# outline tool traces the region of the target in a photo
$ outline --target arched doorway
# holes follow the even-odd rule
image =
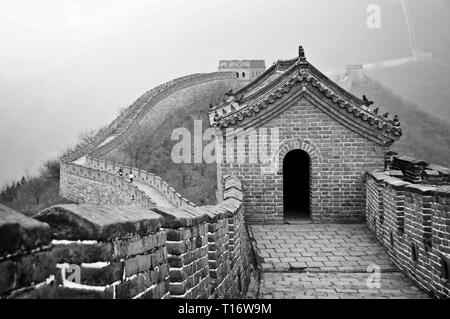
[[[284,215],[284,219],[295,219],[310,218],[310,213],[310,158],[307,152],[297,149],[287,153],[283,160],[283,193]]]

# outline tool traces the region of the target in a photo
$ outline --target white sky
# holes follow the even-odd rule
[[[80,0],[76,1],[72,0],[41,0],[37,1],[23,0],[2,0],[0,3],[0,16],[5,19],[18,24],[33,27],[46,27],[53,26],[62,27],[66,26],[71,27],[77,26],[70,23],[70,19],[77,15],[82,15],[81,24],[85,27],[97,24],[104,24],[122,16],[126,16],[137,12],[150,3],[147,1],[137,0],[133,0],[130,6],[130,2],[113,0],[96,0],[92,1]]]
[[[301,43],[319,59],[327,46],[325,39],[336,39],[337,28],[326,28],[315,25],[314,21],[326,21],[331,25],[338,22],[345,29],[350,25],[365,28],[366,10],[365,0],[345,0],[358,10],[343,10],[334,0],[197,0],[193,1],[179,0],[135,0],[131,1],[107,0],[0,0],[0,18],[5,26],[0,32],[3,41],[0,53],[4,65],[0,62],[3,71],[17,77],[24,72],[40,71],[62,66],[84,55],[92,56],[92,51],[107,47],[114,51],[113,55],[119,57],[123,47],[146,51],[151,46],[155,61],[168,54],[169,50],[176,53],[172,57],[186,56],[191,58],[196,70],[202,65],[211,69],[219,58],[267,58],[269,63],[278,58],[289,58],[296,54],[296,47]],[[316,41],[318,45],[307,45]],[[142,43],[147,44],[145,48],[140,47]],[[12,70],[11,63],[16,64]],[[330,56],[328,52],[323,57]]]

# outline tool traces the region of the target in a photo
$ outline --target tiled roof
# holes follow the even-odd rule
[[[300,47],[300,56],[296,59],[284,61],[279,61],[251,83],[234,94],[227,97],[223,103],[212,108],[209,114],[210,126],[224,128],[231,126],[240,127],[248,119],[270,111],[276,107],[286,94],[291,94],[293,90],[300,92],[300,95],[305,94],[319,96],[322,100],[326,100],[326,105],[335,109],[348,118],[352,119],[354,123],[363,123],[365,128],[377,135],[376,141],[380,141],[380,135],[384,136],[382,143],[397,140],[402,134],[397,115],[392,119],[388,119],[388,114],[378,116],[378,109],[372,111],[365,105],[363,101],[343,89],[307,62]],[[337,114],[335,111],[330,113]]]

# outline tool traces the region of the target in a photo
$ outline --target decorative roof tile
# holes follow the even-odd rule
[[[362,122],[366,124],[367,128],[377,135],[376,140],[383,143],[396,140],[402,135],[398,115],[392,119],[388,118],[389,112],[382,116],[378,115],[378,108],[372,111],[365,105],[364,101],[354,96],[340,87],[306,61],[303,48],[299,48],[300,55],[298,59],[279,61],[259,77],[242,89],[236,92],[234,96],[239,96],[239,103],[233,98],[229,98],[223,103],[212,108],[210,112],[210,125],[214,127],[227,128],[230,124],[240,126],[242,122],[265,109],[269,112],[278,106],[272,106],[290,92],[295,85],[300,84],[298,90],[311,95],[321,95],[323,100],[327,100],[338,109],[347,110],[347,117],[352,119],[355,123]],[[277,73],[277,77],[271,77],[273,73]],[[383,137],[383,141],[380,141],[380,133]]]

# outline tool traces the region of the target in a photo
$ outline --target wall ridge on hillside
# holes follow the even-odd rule
[[[146,92],[142,95],[134,102],[130,105],[113,120],[104,131],[98,132],[91,143],[87,143],[83,145],[79,149],[72,152],[76,155],[68,154],[69,158],[78,157],[82,154],[89,152],[89,148],[95,147],[107,138],[123,119],[124,119],[134,111],[135,111],[139,104],[144,100],[150,96],[159,92],[162,88],[166,86],[170,83],[178,82],[178,80],[183,80],[189,77],[196,76],[197,74],[192,75],[184,76],[157,86]],[[74,159],[68,159],[70,161]]]
[[[213,73],[197,74],[191,77],[187,77],[181,81],[174,82],[173,85],[169,85],[165,87],[156,94],[150,97],[142,108],[134,114],[134,117],[126,128],[112,140],[105,144],[100,146],[89,153],[94,157],[98,157],[109,152],[123,142],[131,134],[138,124],[150,110],[154,106],[158,103],[174,93],[185,88],[195,85],[219,79],[235,78],[235,75],[231,72],[211,72]]]
[[[61,160],[61,184],[60,191],[62,196],[82,202],[106,203],[115,204],[123,203],[130,204],[135,203],[147,208],[159,204],[165,206],[172,204],[179,207],[187,206],[195,207],[194,203],[185,198],[166,182],[159,177],[149,172],[125,165],[101,160],[99,156],[112,150],[122,143],[133,131],[138,124],[151,109],[155,105],[176,92],[188,87],[207,82],[223,79],[229,79],[236,78],[234,72],[214,72],[202,74],[194,74],[178,78],[160,85],[148,91],[140,97],[115,119],[108,127],[97,134],[92,142],[82,146],[65,156]],[[119,166],[125,171],[132,171],[135,177],[135,183],[131,185],[123,177],[119,177],[117,173]],[[104,196],[92,194],[96,189],[98,193],[108,194]],[[102,192],[97,190],[101,188]]]
[[[124,120],[131,114],[137,117],[136,109],[142,110],[146,106],[152,106],[151,102],[160,98],[165,94],[171,94],[192,82],[192,80],[205,81],[224,78],[234,78],[235,76],[233,72],[214,72],[202,74],[200,73],[181,77],[167,82],[156,87],[146,92],[114,119],[106,129],[97,134],[92,142],[81,146],[80,148],[71,152],[62,158],[66,161],[71,161],[95,150],[103,142],[107,139],[120,124]],[[170,93],[166,90],[173,89]]]
[[[120,178],[117,174],[118,169],[122,168],[124,172],[131,171],[135,177],[135,181],[139,181],[153,187],[159,191],[177,207],[187,206],[196,207],[196,205],[184,197],[160,177],[150,172],[133,167],[110,161],[95,158],[87,156],[85,166],[99,172],[115,175]]]

